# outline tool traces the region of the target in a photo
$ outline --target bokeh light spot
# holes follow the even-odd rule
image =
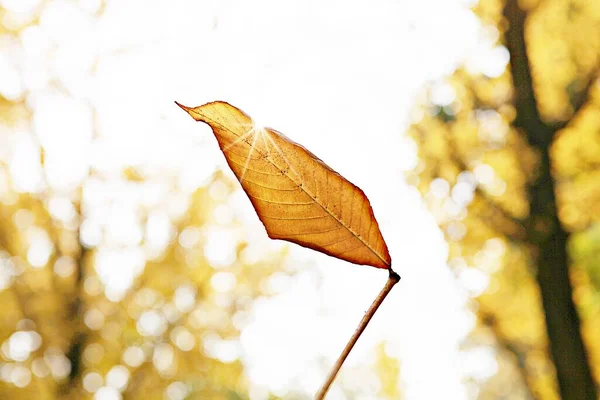
[[[123,354],[123,361],[128,365],[135,368],[140,366],[145,360],[145,353],[140,347],[134,346],[126,348]]]
[[[103,383],[103,378],[99,373],[95,372],[91,372],[86,374],[83,378],[83,386],[86,391],[90,393],[94,393],[102,387]]]

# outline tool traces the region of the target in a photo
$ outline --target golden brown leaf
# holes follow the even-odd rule
[[[286,240],[353,263],[383,268],[390,268],[391,260],[386,243],[383,238],[369,202],[363,191],[348,181],[305,148],[272,129],[255,126],[251,118],[237,108],[225,102],[214,102],[193,108],[176,103],[196,120],[206,123],[211,127],[226,158],[228,164],[238,179],[253,205],[270,238]]]

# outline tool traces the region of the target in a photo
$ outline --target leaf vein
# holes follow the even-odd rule
[[[278,234],[278,236],[286,236],[290,237],[295,236],[314,235],[321,234],[330,233],[343,228],[342,226],[338,226],[338,227],[331,229],[324,230],[322,231],[310,232],[294,233]]]
[[[248,167],[246,167],[246,170],[256,173],[257,173],[270,176],[281,176],[281,174],[279,173],[270,173],[258,170],[255,170]],[[229,161],[237,166],[242,167],[243,169],[244,165],[242,164],[237,162],[230,158],[228,158]],[[247,179],[244,180],[247,181]]]
[[[272,190],[281,191],[297,191],[298,189],[298,187],[292,188],[280,188],[272,187],[261,184],[249,179],[244,179],[244,182],[247,182],[263,188]]]
[[[277,220],[313,220],[325,218],[330,216],[327,214],[323,215],[310,217],[280,217],[263,215],[259,216],[262,218],[263,217],[268,219]]]
[[[272,204],[281,205],[292,205],[296,206],[313,205],[316,203],[312,202],[281,202],[270,200],[264,199],[254,195],[247,193],[250,198],[257,199],[257,200]]]

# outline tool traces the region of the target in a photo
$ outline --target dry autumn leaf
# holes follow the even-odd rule
[[[347,180],[306,149],[273,129],[256,126],[248,115],[228,103],[217,101],[193,108],[176,103],[196,120],[208,124],[212,129],[228,164],[238,179],[253,205],[270,238],[289,241],[353,263],[389,269],[391,265],[391,258],[368,199],[362,190]]]

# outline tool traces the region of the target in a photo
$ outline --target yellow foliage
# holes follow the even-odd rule
[[[411,127],[409,133],[419,146],[420,165],[407,177],[417,185],[449,241],[449,265],[459,273],[463,268],[476,268],[490,280],[484,291],[473,291],[479,321],[470,338],[477,343],[487,343],[490,335],[496,337],[498,372],[483,387],[480,398],[518,398],[559,399],[559,392],[555,369],[548,351],[548,341],[540,292],[536,279],[536,252],[528,236],[546,222],[540,220],[528,226],[531,204],[530,186],[538,179],[541,157],[536,147],[529,144],[520,127],[513,126],[517,111],[513,103],[515,92],[508,67],[503,75],[493,78],[460,69],[440,84],[450,85],[456,96],[452,104],[440,106],[427,101],[420,105],[423,117]],[[519,1],[520,6],[529,13],[525,26],[525,38],[538,110],[547,127],[565,127],[556,134],[550,150],[552,173],[556,189],[558,217],[568,232],[576,233],[570,244],[573,297],[582,320],[581,328],[596,381],[600,382],[600,265],[600,237],[598,229],[600,217],[600,138],[599,85],[587,84],[600,70],[600,2],[562,1]],[[480,0],[474,9],[484,25],[494,25],[500,33],[500,45],[506,41],[501,35],[507,31],[508,21],[503,14],[505,2],[497,0]]]
[[[379,394],[383,399],[398,400],[402,399],[401,392],[399,386],[400,366],[398,360],[395,358],[390,356],[386,351],[386,343],[381,343],[377,346],[376,353],[376,368],[377,374],[381,383],[381,387]]]

